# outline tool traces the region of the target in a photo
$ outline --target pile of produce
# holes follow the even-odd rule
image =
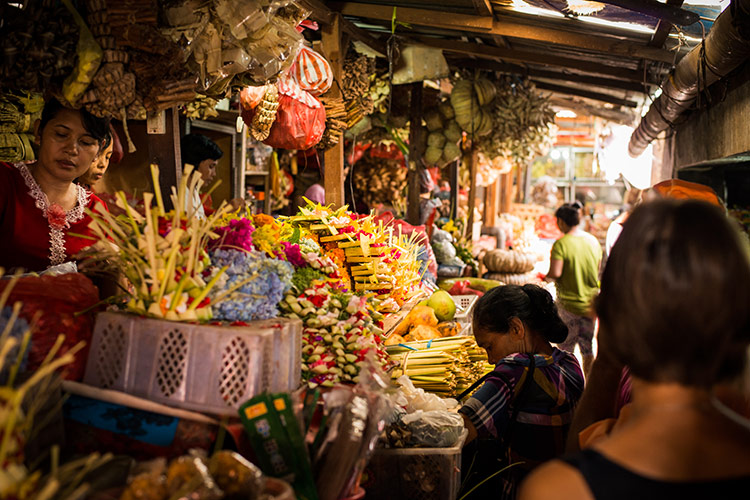
[[[353,181],[359,198],[370,207],[375,207],[380,204],[392,206],[398,212],[405,212],[408,169],[404,167],[402,161],[377,158],[366,157],[356,163],[356,167],[353,171]]]
[[[552,145],[556,134],[555,113],[548,98],[537,92],[533,84],[527,80],[520,81],[514,77],[504,76],[498,80],[496,85],[497,93],[490,112],[491,119],[490,134],[480,144],[480,148],[488,157],[493,158],[500,154],[512,160],[514,164],[522,164],[539,155],[544,155]]]
[[[459,394],[493,368],[487,361],[486,352],[477,345],[473,337],[462,337],[447,337],[424,341],[416,341],[387,347],[387,351],[393,360],[399,362],[400,366],[391,372],[394,379],[406,374],[416,387],[445,396],[454,396]]]
[[[453,320],[456,312],[456,303],[446,291],[440,290],[434,292],[430,298],[421,302],[412,309],[390,334],[384,344],[392,345],[419,340],[426,340],[459,335],[460,325]]]
[[[300,207],[300,214],[287,220],[290,224],[315,236],[326,253],[339,263],[343,273],[350,277],[353,291],[372,294],[378,299],[384,302],[379,306],[381,310],[390,309],[396,310],[413,296],[421,290],[421,276],[418,256],[421,248],[416,234],[409,236],[395,232],[380,221],[376,222],[372,216],[359,216],[348,211],[346,206],[334,211],[327,207],[311,203],[306,207]]]

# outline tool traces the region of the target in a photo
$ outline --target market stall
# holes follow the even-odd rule
[[[64,499],[262,498],[324,500],[395,497],[455,500],[461,485],[461,453],[468,432],[457,408],[494,367],[471,333],[474,305],[488,290],[507,284],[542,283],[553,241],[561,236],[553,211],[562,198],[554,179],[533,181],[534,159],[547,156],[571,136],[557,136],[560,108],[592,109],[591,100],[611,104],[597,114],[630,122],[630,94],[666,74],[663,64],[682,52],[623,40],[618,43],[541,28],[518,32],[497,19],[487,2],[469,2],[472,14],[353,3],[331,6],[315,0],[178,1],[132,0],[38,1],[0,4],[0,161],[21,165],[42,161],[36,124],[51,97],[78,116],[110,120],[111,166],[92,188],[108,209],[80,208],[89,221],[84,235],[72,229],[65,210],[35,201],[49,223],[50,242],[71,237],[87,240],[83,250],[30,273],[0,271],[0,461],[0,497]],[[184,138],[200,134],[220,151],[210,160],[218,183],[200,162],[186,161]],[[571,47],[591,51],[598,43],[617,56],[643,62],[637,71],[602,54],[569,59]],[[614,90],[571,89],[547,81],[560,78]],[[466,31],[480,38],[492,32],[493,45],[463,41]],[[747,226],[747,211],[737,203],[734,215]],[[506,47],[505,36],[520,38],[522,49]],[[531,50],[551,41],[550,55]],[[588,99],[560,102],[560,94]],[[497,60],[525,62],[524,68]]]

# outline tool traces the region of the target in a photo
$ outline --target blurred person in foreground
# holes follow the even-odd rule
[[[626,419],[621,417],[611,433],[579,453],[549,462],[534,471],[521,487],[520,500],[562,499],[611,499],[722,498],[750,488],[750,424],[718,400],[716,390],[740,378],[746,369],[750,330],[750,258],[735,229],[720,209],[701,201],[656,200],[638,207],[628,220],[606,266],[596,307],[600,322],[598,363],[615,367],[610,371],[618,377],[622,366],[629,366],[632,383],[632,399]],[[580,404],[600,383],[593,375]]]

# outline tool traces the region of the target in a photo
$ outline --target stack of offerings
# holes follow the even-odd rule
[[[473,338],[456,336],[424,341],[416,341],[387,347],[387,351],[393,360],[401,365],[391,372],[394,379],[406,374],[416,387],[443,396],[457,396],[494,367],[487,362],[486,352],[478,346]]]
[[[317,237],[321,246],[332,259],[345,268],[346,274],[351,277],[352,291],[374,295],[381,303],[380,311],[395,312],[407,301],[421,290],[421,280],[420,263],[417,257],[420,250],[419,236],[416,232],[408,236],[399,232],[395,235],[392,228],[383,225],[382,221],[375,221],[372,216],[361,217],[348,211],[343,207],[335,211],[319,205],[311,204],[307,207],[300,207],[300,214],[290,219],[295,225],[305,228]]]

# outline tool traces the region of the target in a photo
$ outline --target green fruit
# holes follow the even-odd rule
[[[427,305],[435,311],[435,315],[439,321],[449,321],[454,318],[456,310],[456,304],[451,296],[447,291],[439,290],[432,294],[427,303]]]

